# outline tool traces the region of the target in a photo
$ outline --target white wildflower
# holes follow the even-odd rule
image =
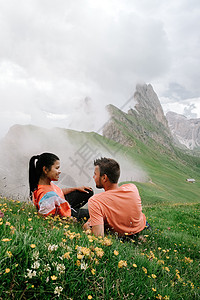
[[[47,263],[44,267],[44,271],[50,271],[51,269],[50,265],[48,264]]]
[[[61,287],[56,287],[54,291],[54,294],[57,294],[59,298],[61,291],[62,293],[63,288],[60,286]]]
[[[25,278],[28,278],[26,277],[31,278],[36,276],[36,271],[34,270],[35,271],[27,269],[28,272],[26,276],[25,274]]]
[[[34,260],[38,260],[39,256],[39,251],[34,251],[32,255],[32,257]]]
[[[60,275],[61,274],[65,272],[65,268],[64,264],[58,264],[56,268]]]
[[[81,268],[82,270],[86,270],[88,266],[85,262],[82,262],[81,264]]]
[[[58,245],[53,244],[52,246],[51,243],[48,247],[48,251],[51,252],[56,251],[58,249]]]
[[[39,261],[35,261],[31,267],[31,268],[36,269],[37,269],[41,266],[40,265]]]

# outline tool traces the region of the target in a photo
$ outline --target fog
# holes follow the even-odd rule
[[[95,133],[87,133],[55,128],[53,129],[48,129],[31,126],[16,125],[12,127],[7,136],[2,141],[0,149],[0,162],[1,166],[0,171],[0,186],[1,196],[5,196],[11,198],[23,201],[28,201],[29,190],[28,181],[28,166],[30,158],[34,155],[40,154],[44,152],[51,152],[56,154],[60,158],[61,166],[61,173],[60,178],[57,184],[61,187],[75,187],[83,185],[92,187],[96,193],[103,191],[96,189],[93,179],[93,175],[94,169],[93,162],[96,158],[105,157],[110,157],[118,161],[121,167],[121,171],[120,182],[127,181],[147,181],[148,177],[145,171],[124,152],[122,154],[122,145],[117,144],[113,147],[114,142],[104,139]]]

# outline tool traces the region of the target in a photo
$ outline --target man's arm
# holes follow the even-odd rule
[[[92,233],[96,236],[100,236],[104,237],[104,224],[100,224],[102,225],[98,225],[92,226]]]

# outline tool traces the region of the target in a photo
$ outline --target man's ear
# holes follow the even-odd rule
[[[109,180],[107,174],[104,174],[103,177],[103,181],[106,182]]]

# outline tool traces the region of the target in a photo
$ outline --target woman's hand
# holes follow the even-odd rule
[[[82,187],[77,187],[76,189],[77,191],[89,193],[88,189],[89,190],[93,191],[92,190],[92,188],[87,186],[80,186]]]
[[[81,186],[81,187],[65,188],[62,189],[62,190],[64,194],[65,195],[66,195],[72,192],[77,191],[88,193],[90,192],[88,191],[93,191],[91,187],[85,186]]]

